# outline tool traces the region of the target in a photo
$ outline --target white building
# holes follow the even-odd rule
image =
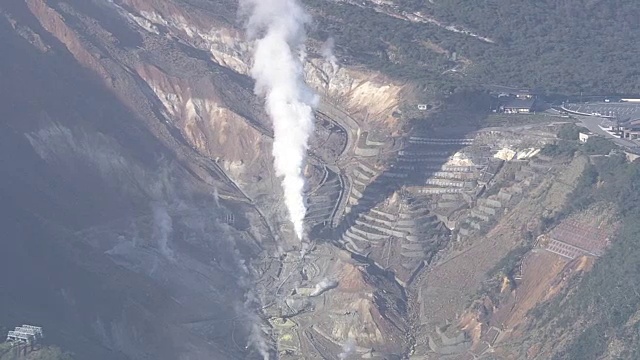
[[[593,134],[589,132],[587,133],[580,132],[579,135],[579,141],[582,143],[586,143],[591,136],[593,136]]]

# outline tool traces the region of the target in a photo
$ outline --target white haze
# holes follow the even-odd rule
[[[304,222],[306,207],[304,196],[305,180],[303,174],[309,137],[313,131],[314,123],[313,107],[317,104],[317,98],[304,82],[302,62],[304,58],[305,25],[310,22],[310,17],[296,0],[241,0],[241,11],[248,15],[247,29],[250,39],[256,39],[254,48],[251,75],[256,80],[255,93],[264,97],[266,110],[273,122],[274,132],[273,152],[276,175],[283,178],[282,182],[285,202],[295,233],[299,240],[304,240]]]
[[[218,224],[223,230],[223,234],[219,238],[221,245],[225,245],[226,253],[230,254],[229,260],[233,262],[234,274],[238,285],[245,293],[244,302],[235,304],[235,310],[239,314],[239,318],[249,331],[247,342],[247,347],[251,346],[259,353],[263,360],[269,360],[271,345],[269,340],[268,331],[258,313],[259,309],[262,307],[260,299],[255,291],[256,285],[252,281],[252,271],[244,260],[233,239],[232,228],[225,224]]]
[[[217,186],[214,186],[213,196],[214,198],[215,203],[217,208],[220,208],[219,195],[218,189]]]
[[[249,331],[247,342],[247,346],[252,346],[262,356],[263,360],[268,360],[269,356],[270,346],[268,340],[267,330],[255,310],[259,308],[261,303],[253,291],[254,284],[249,281],[249,271],[244,263],[241,259],[241,256],[238,251],[234,249],[235,260],[240,271],[238,281],[238,283],[245,292],[245,300],[241,306],[236,306],[236,312],[238,312],[248,327]]]
[[[167,210],[167,205],[165,204],[157,203],[152,205],[153,219],[154,226],[153,227],[153,237],[157,242],[160,252],[169,259],[174,259],[174,254],[169,245],[170,238],[173,231],[173,221]]]
[[[338,358],[341,360],[345,360],[356,351],[356,344],[354,339],[350,338],[343,344],[342,349],[342,353],[338,354]]]
[[[337,287],[338,283],[337,281],[326,278],[316,284],[313,292],[308,295],[311,297],[318,296],[327,291],[336,287]]]
[[[334,55],[333,51],[335,44],[333,37],[329,37],[323,44],[321,48],[321,54],[325,60],[331,64],[334,75],[339,69],[337,57]]]

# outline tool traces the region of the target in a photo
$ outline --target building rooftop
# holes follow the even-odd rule
[[[640,103],[616,102],[591,102],[589,103],[565,103],[564,106],[567,110],[582,113],[586,115],[592,115],[602,117],[614,118],[624,122],[631,120],[640,119]]]
[[[637,113],[632,115],[634,117],[631,117],[627,120],[620,123],[620,125],[628,128],[632,128],[635,129],[640,128],[640,113]]]
[[[551,239],[562,242],[583,250],[593,255],[598,256],[602,255],[609,241],[608,236],[608,231],[605,229],[592,226],[592,225],[571,220],[567,220],[553,229],[550,234]]]
[[[24,325],[16,327],[13,331],[8,331],[7,341],[20,341],[30,343],[36,342],[43,337],[43,332],[41,327],[34,326],[30,325]]]
[[[519,96],[528,95],[535,95],[538,91],[535,89],[530,89],[513,87],[498,85],[486,85],[486,88],[490,90],[490,91],[508,94]]]
[[[529,109],[533,108],[536,100],[534,99],[512,99],[504,105],[504,108],[525,109]]]

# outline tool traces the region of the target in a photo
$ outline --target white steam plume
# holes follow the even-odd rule
[[[313,297],[321,295],[321,294],[338,286],[338,282],[334,280],[326,278],[321,281],[315,285],[315,288],[313,292],[308,295],[311,297]]]
[[[220,208],[219,195],[218,189],[217,186],[214,186],[213,196],[214,198],[215,203],[217,208]]]
[[[240,267],[239,268],[242,274],[239,275],[238,283],[245,292],[245,298],[243,304],[235,304],[235,311],[239,314],[239,318],[244,322],[249,331],[247,342],[247,347],[251,346],[259,353],[263,360],[269,360],[270,356],[269,354],[270,348],[267,335],[268,329],[262,325],[262,321],[256,312],[260,307],[261,303],[255,294],[253,289],[254,285],[248,280],[248,270],[242,261],[238,261],[240,254],[235,250],[235,254],[236,260]]]
[[[157,203],[152,205],[153,221],[154,225],[153,230],[153,238],[157,241],[160,252],[169,259],[174,259],[174,254],[169,245],[170,238],[173,231],[173,221],[167,210],[167,205],[165,204]]]
[[[334,75],[337,72],[339,67],[337,57],[334,55],[333,50],[335,43],[333,37],[329,37],[323,44],[321,48],[321,54],[327,62],[331,64]]]
[[[243,259],[243,257],[233,240],[233,236],[228,232],[231,228],[227,225],[220,225],[227,230],[220,238],[227,251],[231,256],[227,259],[232,261],[237,283],[241,289],[245,292],[244,302],[235,304],[235,309],[243,323],[249,331],[247,342],[247,347],[251,346],[260,354],[263,360],[269,360],[271,347],[268,335],[268,330],[263,324],[263,322],[257,312],[262,307],[260,299],[257,295],[255,285],[251,280],[252,276],[252,272]]]
[[[356,351],[356,344],[354,339],[353,338],[349,338],[343,345],[342,347],[342,351],[339,355],[338,353],[338,358],[341,360],[345,360]]]
[[[265,97],[266,102],[266,110],[273,122],[274,132],[273,154],[275,159],[274,163],[277,176],[282,177],[285,201],[295,233],[299,240],[304,240],[304,220],[306,209],[303,193],[305,185],[303,174],[309,137],[313,131],[313,108],[317,102],[317,98],[304,82],[302,62],[304,58],[305,25],[310,22],[310,17],[296,0],[241,0],[241,11],[250,13],[247,27],[249,38],[256,39],[251,76],[256,80],[255,93]]]

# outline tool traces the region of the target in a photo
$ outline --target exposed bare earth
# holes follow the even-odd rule
[[[411,97],[412,84],[397,82],[383,74],[356,67],[341,67],[335,72],[312,46],[305,68],[308,82],[321,96],[307,169],[311,250],[303,259],[283,207],[279,182],[272,170],[272,130],[248,73],[251,50],[235,20],[235,2],[160,0],[69,1],[28,0],[0,5],[0,39],[10,47],[15,71],[2,74],[12,90],[2,94],[10,111],[2,129],[7,199],[24,205],[24,218],[43,225],[26,245],[17,241],[6,251],[6,263],[43,263],[43,277],[24,282],[47,288],[39,294],[51,308],[41,312],[33,303],[3,320],[13,322],[29,315],[52,329],[52,338],[87,358],[208,359],[259,358],[255,334],[261,334],[272,354],[283,359],[335,358],[347,341],[356,342],[354,357],[374,359],[464,357],[481,352],[490,327],[501,334],[518,328],[528,309],[556,293],[540,284],[555,284],[564,272],[587,270],[590,261],[581,258],[568,265],[545,252],[533,252],[524,263],[522,282],[486,322],[467,311],[486,277],[486,273],[539,226],[541,217],[559,212],[588,161],[580,156],[565,162],[537,155],[540,148],[556,138],[545,125],[482,130],[474,126],[484,114],[476,109],[445,103],[422,114],[427,119],[413,124],[396,112]],[[19,308],[22,296],[32,290],[9,278],[11,292],[0,294],[2,305]],[[8,154],[16,148],[29,160],[19,160]],[[484,41],[491,41],[463,29],[449,28]],[[461,128],[448,127],[450,121],[466,124]],[[446,26],[424,16],[421,21]],[[8,218],[7,227],[22,223]],[[550,272],[532,272],[541,265]],[[25,225],[14,233],[27,233]]]

